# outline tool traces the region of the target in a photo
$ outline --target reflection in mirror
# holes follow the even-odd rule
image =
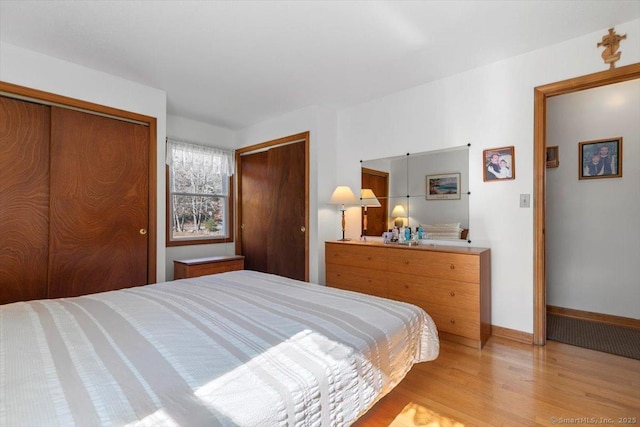
[[[469,154],[468,146],[421,153],[413,153],[381,159],[362,161],[362,188],[371,190],[381,207],[367,207],[367,228],[362,227],[362,235],[367,236],[378,236],[397,225],[415,229],[421,225],[425,230],[425,238],[440,240],[468,240],[469,219],[468,198],[468,176]],[[443,224],[459,224],[458,227],[439,227]],[[452,230],[456,228],[463,229],[457,236]],[[367,200],[363,198],[362,205],[367,204]]]

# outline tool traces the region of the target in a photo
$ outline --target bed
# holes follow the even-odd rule
[[[421,308],[408,304],[250,271],[237,271],[72,298],[21,302],[0,306],[0,426],[97,425],[136,426],[158,425],[201,426],[272,426],[285,425],[316,426],[349,425],[401,381],[414,363],[436,359],[439,351],[438,333],[431,318]]]

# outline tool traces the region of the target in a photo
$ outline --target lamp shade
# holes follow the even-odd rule
[[[395,205],[391,213],[391,216],[394,217],[405,217],[406,215],[406,213],[403,206],[401,205]]]
[[[355,195],[351,189],[347,186],[338,186],[334,191],[329,201],[330,204],[343,205],[354,205],[358,203],[358,201]]]
[[[379,201],[374,193],[371,189],[361,189],[360,200],[361,198],[361,206],[366,207],[381,207],[381,205]]]

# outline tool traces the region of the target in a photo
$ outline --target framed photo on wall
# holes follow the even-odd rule
[[[581,142],[579,144],[579,179],[593,179],[622,177],[622,137],[616,137],[605,139]]]
[[[546,147],[546,167],[549,168],[557,168],[559,165],[559,147],[557,146],[548,146],[550,147]]]
[[[489,181],[510,180],[515,179],[515,149],[513,145],[508,147],[504,147],[489,149],[483,151],[483,175],[484,181]]]
[[[460,199],[460,187],[461,173],[448,173],[450,174],[426,175],[426,200],[451,200]]]

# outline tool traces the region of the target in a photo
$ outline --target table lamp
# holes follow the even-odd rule
[[[352,190],[347,186],[338,186],[334,191],[329,201],[330,204],[341,205],[342,217],[342,239],[339,240],[342,241],[350,240],[345,238],[345,228],[346,224],[345,217],[345,205],[354,205],[358,203],[358,201]]]
[[[405,208],[401,205],[395,205],[391,213],[391,216],[396,218],[394,223],[395,227],[401,228],[404,224],[404,220],[403,219],[406,215]]]

